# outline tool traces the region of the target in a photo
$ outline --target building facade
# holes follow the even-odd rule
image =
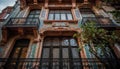
[[[100,14],[99,10],[95,7],[97,6],[101,6],[101,1],[99,0],[18,0],[14,6],[14,9],[4,23],[4,25],[2,28],[1,52],[2,53],[3,53],[0,57],[3,58],[6,63],[2,64],[1,63],[1,68],[6,69],[97,69],[116,68],[120,67],[115,65],[119,64],[119,62],[115,62],[113,66],[106,66],[97,59],[89,51],[89,47],[85,45],[85,48],[80,51],[78,49],[80,45],[81,41],[79,38],[75,38],[72,36],[76,33],[80,33],[81,32],[80,25],[84,23],[87,20],[96,20],[98,24],[98,25],[109,30],[113,29],[114,30],[119,30],[119,27],[115,24],[113,22],[110,18],[109,16]],[[108,48],[112,51],[109,54],[109,56],[104,58],[108,58],[112,55],[112,58],[116,59],[120,58],[120,50],[119,50],[116,45],[115,47],[111,49],[110,47],[106,48],[106,51]],[[4,58],[8,58],[9,59],[4,59]]]

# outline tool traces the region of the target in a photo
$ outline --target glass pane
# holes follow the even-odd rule
[[[66,14],[61,14],[61,20],[66,20]]]
[[[36,10],[36,14],[40,14],[40,10]]]
[[[62,40],[62,46],[69,46],[69,43],[68,39],[64,38]]]
[[[38,15],[33,16],[36,17],[36,18],[40,16]]]
[[[26,24],[30,24],[31,23],[33,19],[27,19],[27,20]]]
[[[71,14],[67,14],[67,18],[68,20],[72,20],[72,15]]]
[[[52,69],[61,69],[59,68],[60,64],[58,61],[57,61],[53,62],[53,64]]]
[[[54,38],[52,39],[53,41],[52,45],[53,43],[53,46],[59,46],[60,45],[59,38]]]
[[[72,12],[68,10],[67,9],[66,13],[69,14]]]
[[[28,48],[26,47],[22,49],[22,52],[20,57],[22,58],[26,58]]]
[[[106,54],[108,54],[107,58],[115,58],[110,48],[108,47],[105,48],[108,53]]]
[[[15,50],[15,51],[12,57],[14,58],[18,58],[18,56],[20,52],[21,48],[19,47],[18,46]]]
[[[30,11],[30,15],[36,13],[34,11]]]
[[[49,15],[48,19],[51,20],[55,19],[54,18],[54,14],[49,14]]]
[[[100,48],[96,49],[97,52],[101,58],[115,58],[110,48],[106,46],[104,50],[106,50],[106,52],[102,52],[104,51]]]
[[[78,49],[76,48],[72,48],[72,57],[75,58],[79,58],[79,56]]]
[[[53,48],[53,58],[59,58],[59,53],[60,55],[59,50],[58,48]]]
[[[49,58],[50,53],[49,55],[50,52],[50,49],[48,48],[43,48],[43,53],[42,58]]]
[[[89,51],[89,45],[87,44],[83,47],[85,47],[85,51],[87,59],[88,58],[95,58],[93,54]]]
[[[65,58],[69,58],[68,52],[68,48],[63,48],[62,51],[62,55],[63,53],[62,57]]]
[[[35,19],[33,19],[31,23],[32,24],[37,24],[37,20]]]
[[[60,20],[60,14],[55,14],[55,20]]]
[[[77,43],[75,39],[70,39],[70,45],[73,46],[77,46]]]
[[[34,17],[34,15],[30,15],[27,17],[31,17],[30,18]]]
[[[45,39],[44,44],[44,46],[51,46],[51,42],[52,42],[50,38],[46,38],[48,39]]]

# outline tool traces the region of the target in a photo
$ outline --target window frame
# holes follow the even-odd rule
[[[53,48],[59,48],[61,52],[63,50],[61,49],[68,48],[68,54],[69,52],[68,56],[69,54],[69,59],[74,59],[72,55],[72,49],[74,48],[78,48],[78,43],[76,39],[72,37],[68,37],[62,36],[64,37],[59,37],[49,36],[49,37],[45,37],[43,42],[43,46],[42,50],[41,59],[43,56],[43,52],[44,48],[50,48],[50,51],[53,51]],[[58,38],[60,42],[58,43],[60,43],[59,46],[53,46],[52,42],[53,44],[53,40],[51,40],[55,38]],[[62,40],[65,39],[63,38],[68,39],[68,43],[69,45],[68,46],[62,45]],[[49,46],[45,46],[44,43],[45,43],[46,45],[45,40],[47,38],[51,39],[50,45]],[[76,46],[72,46],[70,43],[70,40],[73,39],[75,40],[77,45]],[[50,54],[49,58],[53,58],[51,55],[53,54],[50,52],[48,53]],[[63,56],[62,53],[59,54],[61,55],[60,58],[64,57]],[[79,58],[81,57],[80,53],[79,56],[78,54]],[[78,51],[78,53],[79,53],[79,52]]]
[[[62,45],[61,44],[57,46],[52,46],[51,47],[52,43],[51,41],[50,44],[50,46],[45,46],[44,45],[45,40],[47,37],[44,38],[42,50],[41,57],[40,65],[40,69],[45,68],[43,67],[47,68],[51,68],[50,69],[54,68],[58,68],[59,66],[59,69],[65,68],[67,68],[63,66],[66,66],[70,68],[74,68],[72,69],[76,68],[81,69],[82,68],[82,64],[80,52],[79,52],[76,50],[77,54],[78,54],[79,58],[74,58],[72,57],[73,53],[72,55],[72,50],[75,49],[79,48],[78,47],[78,43],[76,39],[72,37],[68,37],[64,36],[60,37],[50,36],[47,38],[51,38],[49,39],[52,41],[52,37],[53,39],[54,37],[60,39],[58,40],[62,40],[63,39],[64,41],[64,38],[67,39],[68,39],[69,45],[68,46]],[[43,52],[44,48],[50,48],[49,51],[49,58],[43,58]],[[53,50],[54,48],[59,49],[59,58],[53,58]],[[70,46],[70,39],[75,39],[77,44],[76,46]],[[63,57],[64,54],[63,53],[64,50],[62,49],[68,49],[68,56],[70,57],[67,58],[63,58],[66,56]],[[63,38],[61,37],[65,37]],[[47,53],[46,51],[45,53]]]
[[[29,48],[30,40],[31,39],[20,39],[16,40],[14,45],[11,51],[8,59],[6,63],[5,62],[5,66],[9,65],[8,66],[12,64],[14,66],[6,67],[7,69],[12,67],[13,69],[21,67],[18,65],[20,64],[22,68],[23,65],[25,64],[21,64],[21,61],[19,60],[24,59],[27,57]],[[18,54],[17,52],[17,56],[15,56],[17,49],[19,49]],[[26,55],[24,56],[26,57],[22,57],[25,53],[25,52],[22,51],[26,51]],[[26,49],[27,48],[27,50],[23,50]],[[13,62],[13,60],[14,60],[14,61]]]
[[[51,20],[56,21],[65,21],[74,20],[74,17],[71,10],[69,9],[62,9],[64,10],[60,9],[62,10],[51,9],[48,11],[48,15],[47,20],[50,20],[49,17],[50,14],[53,14],[53,19]],[[61,19],[56,20],[55,18],[55,14],[59,14],[59,18]],[[66,14],[65,15],[65,18],[67,18],[62,20],[61,18],[62,18],[61,14]],[[71,14],[72,19],[68,19],[68,18],[67,14]],[[54,12],[57,11],[59,12]],[[64,12],[65,13],[63,13],[63,12]]]
[[[41,9],[33,9],[35,10],[30,10],[29,14],[27,15],[26,22],[24,23],[29,24],[37,23],[36,22],[36,20],[34,20],[38,18],[38,20],[41,14]],[[37,17],[36,18],[36,16],[37,16]]]

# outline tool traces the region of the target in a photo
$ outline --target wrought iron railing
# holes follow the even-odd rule
[[[108,17],[83,17],[82,22],[82,24],[84,24],[88,21],[92,21],[95,22],[97,27],[120,27],[118,25],[114,24],[110,18]]]
[[[18,17],[14,18],[10,18],[10,19],[6,25],[4,26],[9,27],[38,27],[40,23],[39,18],[21,18]]]
[[[112,59],[107,59],[109,58],[105,59],[102,59],[102,62],[103,60],[106,64],[100,62],[100,60],[94,59],[87,59],[89,58],[81,59],[76,58],[78,59],[51,59],[45,58],[40,60],[39,58],[29,58],[25,59],[21,58],[23,59],[0,59],[0,69],[119,69],[120,64],[120,60]]]
[[[94,14],[94,13],[91,8],[80,8],[81,15],[82,14]]]

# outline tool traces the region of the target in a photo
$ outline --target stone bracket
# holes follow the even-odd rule
[[[20,35],[24,35],[24,33],[23,28],[18,28],[18,34]]]
[[[6,43],[7,41],[8,33],[7,28],[3,27],[2,30],[2,39],[1,43]]]

